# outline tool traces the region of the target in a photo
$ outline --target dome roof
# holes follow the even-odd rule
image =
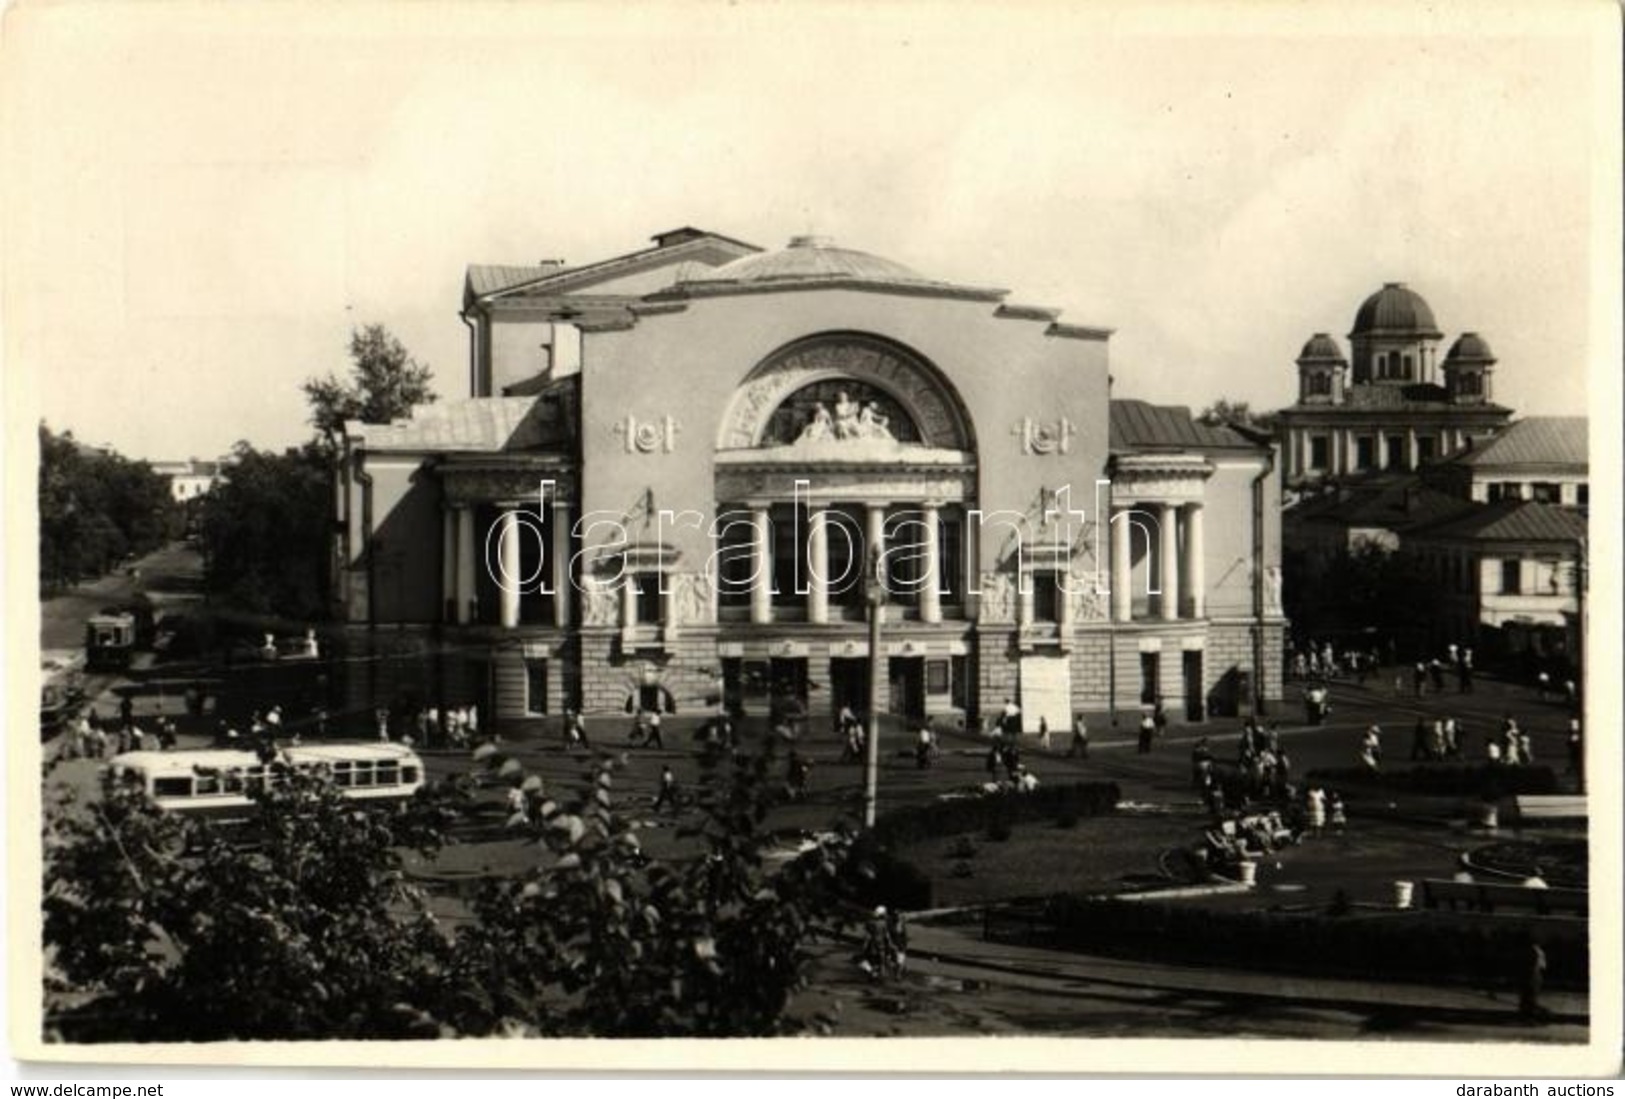
[[[1322,362],[1346,364],[1346,360],[1338,344],[1328,333],[1320,332],[1313,335],[1304,345],[1298,357],[1298,363]]]
[[[796,236],[781,250],[749,255],[709,270],[690,281],[704,283],[756,283],[784,281],[829,280],[938,285],[905,265],[864,252],[837,247],[826,237]]]
[[[1477,332],[1464,332],[1451,346],[1446,356],[1446,362],[1473,363],[1492,363],[1496,361],[1494,354],[1487,342]]]
[[[1442,334],[1438,329],[1431,309],[1422,297],[1401,283],[1388,283],[1366,299],[1358,309],[1351,336],[1374,335],[1412,335],[1439,338]]]

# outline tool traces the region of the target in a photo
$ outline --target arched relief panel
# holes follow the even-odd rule
[[[782,444],[789,431],[782,415],[775,424],[775,415],[789,399],[819,382],[851,379],[889,395],[906,415],[913,433],[918,433],[917,445],[940,450],[974,451],[975,447],[971,422],[952,386],[933,365],[904,346],[868,334],[836,332],[801,339],[774,352],[752,369],[735,393],[724,414],[717,439],[717,450],[734,451]]]

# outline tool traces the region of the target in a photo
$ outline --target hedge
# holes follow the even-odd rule
[[[848,900],[865,907],[884,905],[903,910],[924,910],[933,907],[933,885],[928,875],[911,863],[883,847],[871,836],[862,836],[853,844],[843,869],[842,882]]]
[[[1362,767],[1337,768],[1311,771],[1306,778],[1329,788],[1379,788],[1397,793],[1494,799],[1507,796],[1552,794],[1558,791],[1558,777],[1549,766],[1511,766],[1495,764],[1467,765],[1444,765],[1374,772]]]
[[[1010,792],[951,799],[898,809],[880,816],[871,833],[882,846],[903,846],[920,840],[985,831],[1000,825],[1009,826],[1037,821],[1074,820],[1111,813],[1121,798],[1116,783],[1085,783],[1042,787],[1027,793]]]
[[[1095,953],[1332,977],[1363,977],[1408,982],[1460,982],[1480,986],[1515,984],[1527,952],[1526,937],[1532,933],[1547,955],[1547,982],[1561,988],[1582,989],[1588,985],[1589,963],[1586,921],[1544,926],[1532,931],[1529,923],[1447,918],[1422,913],[1338,916],[1320,914],[1214,910],[1178,904],[1058,895],[1045,902],[1039,934],[1045,944]]]

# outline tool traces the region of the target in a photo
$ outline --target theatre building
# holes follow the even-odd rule
[[[696,229],[659,234],[651,247],[585,266],[471,267],[461,313],[470,333],[468,396],[434,403],[391,425],[349,423],[337,496],[336,587],[355,660],[349,690],[357,708],[413,696],[425,705],[476,704],[503,723],[562,712],[622,713],[635,704],[696,713],[717,695],[756,715],[775,697],[798,696],[814,720],[845,705],[866,711],[871,671],[866,593],[884,591],[882,703],[895,715],[971,721],[1016,699],[1030,727],[1066,728],[1073,712],[1133,708],[1161,696],[1175,719],[1239,712],[1280,693],[1279,476],[1268,441],[1194,423],[1187,410],[1111,398],[1107,329],[1059,321],[1059,310],[1014,303],[1004,289],[937,281],[887,259],[803,237],[774,252]]]

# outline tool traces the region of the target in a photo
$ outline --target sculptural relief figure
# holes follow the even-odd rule
[[[711,584],[706,576],[699,574],[683,574],[679,579],[677,598],[680,620],[685,623],[704,624],[711,621]]]
[[[981,579],[980,616],[981,621],[1000,622],[1015,621],[1015,593],[1011,576],[1005,573],[984,573]]]
[[[615,590],[600,584],[591,584],[583,589],[582,596],[584,626],[611,626],[619,623],[619,599]]]
[[[1280,567],[1271,565],[1265,568],[1264,574],[1265,604],[1268,611],[1277,612],[1281,610],[1282,584],[1282,571]]]
[[[859,437],[891,440],[893,437],[888,426],[888,417],[879,411],[877,404],[873,400],[864,406],[859,416],[858,431]]]
[[[821,402],[816,402],[811,420],[803,429],[797,441],[804,442],[821,441],[832,437],[834,432],[834,423],[827,407]]]
[[[834,433],[836,438],[847,439],[861,437],[861,426],[859,420],[861,410],[859,404],[851,399],[845,390],[839,392],[834,409]]]

